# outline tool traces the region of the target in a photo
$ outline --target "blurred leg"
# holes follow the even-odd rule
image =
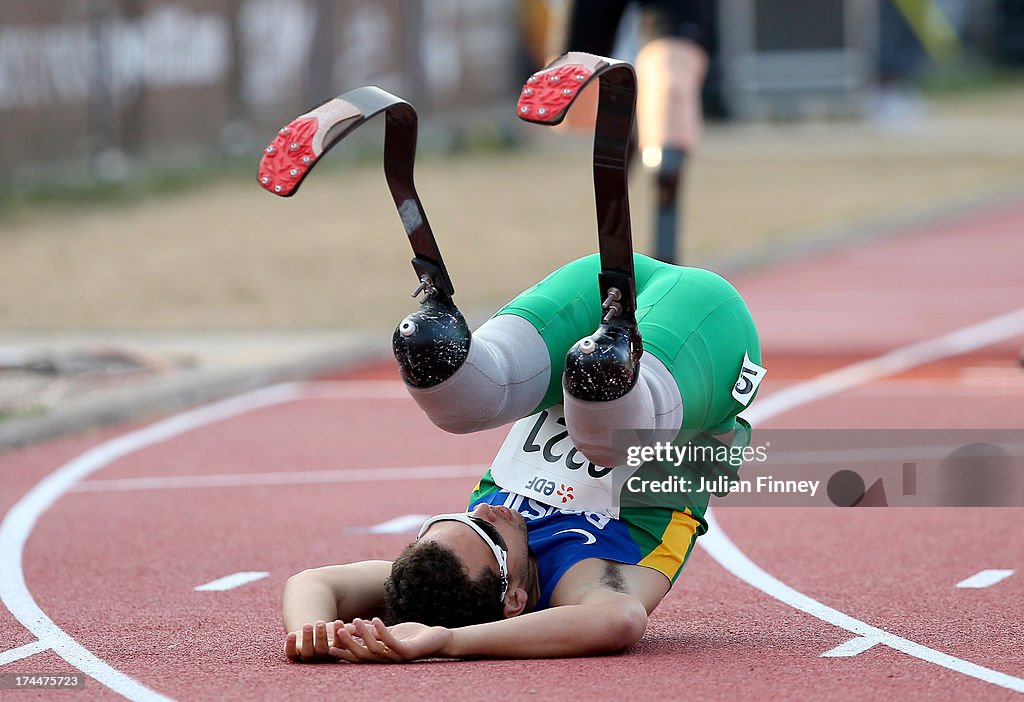
[[[657,151],[668,149],[677,149],[688,152],[694,150],[699,142],[701,127],[701,91],[707,68],[708,58],[703,48],[690,40],[665,37],[647,42],[640,50],[636,62],[639,83],[637,111],[640,146],[645,165],[652,166],[658,162]]]
[[[679,233],[681,228],[680,199],[687,156],[699,142],[701,127],[701,88],[707,68],[707,55],[701,47],[686,39],[663,38],[650,41],[640,51],[637,58],[637,68],[639,80],[638,115],[640,150],[644,166],[654,175],[656,190],[655,257],[666,262],[676,262]]]

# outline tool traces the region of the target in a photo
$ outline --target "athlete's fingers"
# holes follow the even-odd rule
[[[373,617],[372,622],[371,622],[378,640],[380,640],[383,642],[384,637],[389,633],[386,626],[379,617]]]
[[[350,662],[370,662],[378,659],[375,655],[368,651],[364,645],[354,639],[352,634],[345,629],[338,629],[339,636],[335,644],[335,648],[339,648],[350,653],[353,659],[342,656],[345,660],[350,660]]]
[[[339,639],[340,635],[339,631],[348,631],[348,633],[354,636],[355,634],[355,627],[350,623],[346,623],[341,620],[336,620],[328,626],[328,629],[330,634],[329,647],[336,647],[340,646]]]
[[[406,661],[407,651],[404,643],[396,639],[391,632],[380,618],[374,617],[372,621],[372,625],[378,641],[389,650],[388,659],[395,661]]]
[[[357,633],[363,641],[364,647],[373,654],[383,660],[391,660],[391,652],[390,648],[378,640],[376,631],[369,622],[358,618],[353,620]]]
[[[375,630],[381,642],[389,648],[401,660],[406,660],[408,656],[408,648],[406,643],[395,637],[392,631],[386,627],[380,619],[376,617],[373,620]]]
[[[299,654],[304,659],[311,658],[315,655],[314,648],[314,628],[312,624],[304,624],[302,628],[302,636],[301,643],[299,647]]]
[[[351,633],[363,640],[366,644],[368,639],[372,641],[376,641],[375,633],[366,620],[357,617],[353,619],[351,623],[354,629]]]
[[[296,646],[297,636],[295,632],[291,632],[287,634],[284,647],[284,653],[289,660],[295,661],[299,660],[299,654]]]
[[[330,645],[328,638],[326,622],[322,620],[318,620],[315,625],[314,634],[314,650],[316,655],[326,655]]]

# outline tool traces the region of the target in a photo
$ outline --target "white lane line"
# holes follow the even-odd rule
[[[195,587],[194,591],[225,591],[239,587],[265,578],[269,576],[269,572],[249,572],[243,571],[219,578],[204,584]]]
[[[356,527],[346,528],[344,531],[351,533],[396,534],[400,534],[414,532],[418,531],[423,524],[431,515],[411,514],[406,515],[402,515],[370,527]]]
[[[79,481],[95,471],[122,457],[205,425],[301,397],[302,385],[284,383],[192,410],[99,444],[51,473],[38,483],[11,508],[0,525],[0,600],[18,621],[40,640],[49,642],[54,650],[69,663],[117,693],[132,700],[165,700],[169,699],[101,660],[57,626],[35,601],[25,582],[23,567],[23,555],[26,542],[40,516]]]
[[[176,476],[159,476],[130,479],[89,480],[74,486],[73,492],[97,492],[220,487],[239,487],[277,485],[302,485],[326,483],[425,480],[444,478],[480,477],[488,468],[490,464],[464,464],[458,465],[421,466],[374,468],[356,468],[339,470],[198,475]]]
[[[770,575],[754,563],[730,541],[713,518],[706,515],[709,526],[708,532],[699,539],[711,539],[704,546],[705,550],[728,571],[766,594],[810,615],[863,637],[868,637],[897,650],[925,661],[1018,692],[1024,692],[1024,679],[1001,673],[930,648],[865,623],[818,601],[796,590]]]
[[[974,575],[967,578],[956,584],[955,588],[962,588],[977,589],[989,587],[998,583],[1012,575],[1016,571],[1003,569],[987,569],[979,572]]]
[[[761,422],[805,404],[826,398],[859,385],[933,361],[971,351],[1024,332],[1024,307],[1017,310],[936,338],[913,344],[789,387],[757,402],[745,415],[750,423]],[[876,638],[882,643],[914,657],[1017,692],[1024,692],[1024,679],[989,669],[921,645],[872,626],[823,604],[783,583],[751,561],[728,537],[718,524],[709,508],[706,516],[710,530],[696,542],[715,560],[729,572],[762,592],[812,616],[861,636]]]
[[[0,666],[8,664],[47,650],[52,647],[48,644],[38,640],[15,648],[0,652]]]
[[[821,654],[821,657],[852,657],[864,652],[882,641],[874,637],[860,636],[849,640]]]
[[[117,692],[131,699],[168,699],[101,661],[56,626],[39,608],[25,585],[22,560],[25,542],[40,515],[79,480],[120,457],[201,426],[262,407],[294,399],[314,388],[286,383],[194,410],[101,444],[60,468],[38,484],[9,511],[0,527],[0,599],[22,624],[41,639],[54,640],[53,649],[69,662]],[[965,352],[1009,336],[1006,330],[1024,320],[1023,309],[935,340],[948,346],[946,352],[939,354],[926,348],[915,352],[917,360],[912,363],[898,351],[878,358],[879,367],[872,368],[869,360],[794,386],[762,400],[748,415],[759,421],[814,400],[823,398],[871,380],[949,355]],[[734,548],[733,558],[745,559],[754,570],[749,583],[757,587],[760,577],[774,580],[732,545],[723,531],[718,529],[714,544],[702,544],[711,556],[726,568],[722,542]],[[1024,680],[985,669],[910,642],[906,643],[993,675],[995,680],[1010,680],[1004,687],[1024,691]],[[974,344],[963,335],[974,332],[984,337]],[[844,371],[859,368],[855,378],[843,376]],[[996,336],[987,324],[1003,328]],[[862,625],[867,625],[829,608],[825,608]],[[825,606],[799,593],[795,593],[820,607]],[[923,345],[913,345],[902,350],[908,353]],[[359,392],[373,392],[369,386]]]

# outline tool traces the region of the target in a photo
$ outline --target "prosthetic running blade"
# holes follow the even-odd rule
[[[593,164],[601,269],[599,280],[606,321],[616,317],[627,324],[635,324],[636,298],[633,262],[633,251],[628,197],[627,160],[636,104],[636,79],[634,69],[629,63],[581,52],[568,52],[529,78],[521,91],[517,107],[517,115],[525,121],[552,126],[561,123],[572,104],[585,86],[595,79],[599,80],[599,102],[595,128]]]
[[[295,119],[283,128],[265,150],[259,165],[258,180],[261,186],[269,192],[284,197],[293,196],[313,168],[325,154],[346,136],[380,112],[385,112],[384,170],[388,185],[414,254],[412,264],[421,282],[414,295],[424,291],[450,298],[454,289],[415,187],[413,177],[418,125],[417,112],[408,102],[377,87],[365,86],[343,93]]]
[[[581,52],[569,52],[529,78],[522,89],[516,112],[524,120],[546,125],[559,124],[584,87],[594,79],[599,81],[598,109],[595,126],[593,168],[601,269],[598,277],[603,313],[602,321],[595,332],[574,344],[566,354],[564,382],[569,395],[588,401],[612,401],[624,395],[636,384],[643,348],[636,320],[636,299],[627,176],[627,164],[636,103],[636,79],[633,67],[628,63]]]

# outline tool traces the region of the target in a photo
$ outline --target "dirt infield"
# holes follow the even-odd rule
[[[253,178],[118,207],[62,207],[17,215],[0,224],[0,258],[5,282],[0,288],[0,330],[95,329],[221,329],[374,327],[393,323],[413,307],[406,294],[414,285],[407,247],[378,164],[327,169],[314,175],[293,200],[278,200],[259,190]],[[1024,191],[1024,144],[1019,137],[1019,116],[1024,108],[1024,88],[935,105],[924,121],[895,129],[855,123],[711,128],[687,183],[687,261],[696,264],[754,251],[771,252],[770,246],[888,217],[966,202],[998,192]],[[524,151],[425,159],[417,172],[420,192],[465,307],[491,309],[559,264],[596,248],[588,138],[543,133]],[[643,178],[634,178],[633,215],[637,248],[649,251],[649,191]]]

